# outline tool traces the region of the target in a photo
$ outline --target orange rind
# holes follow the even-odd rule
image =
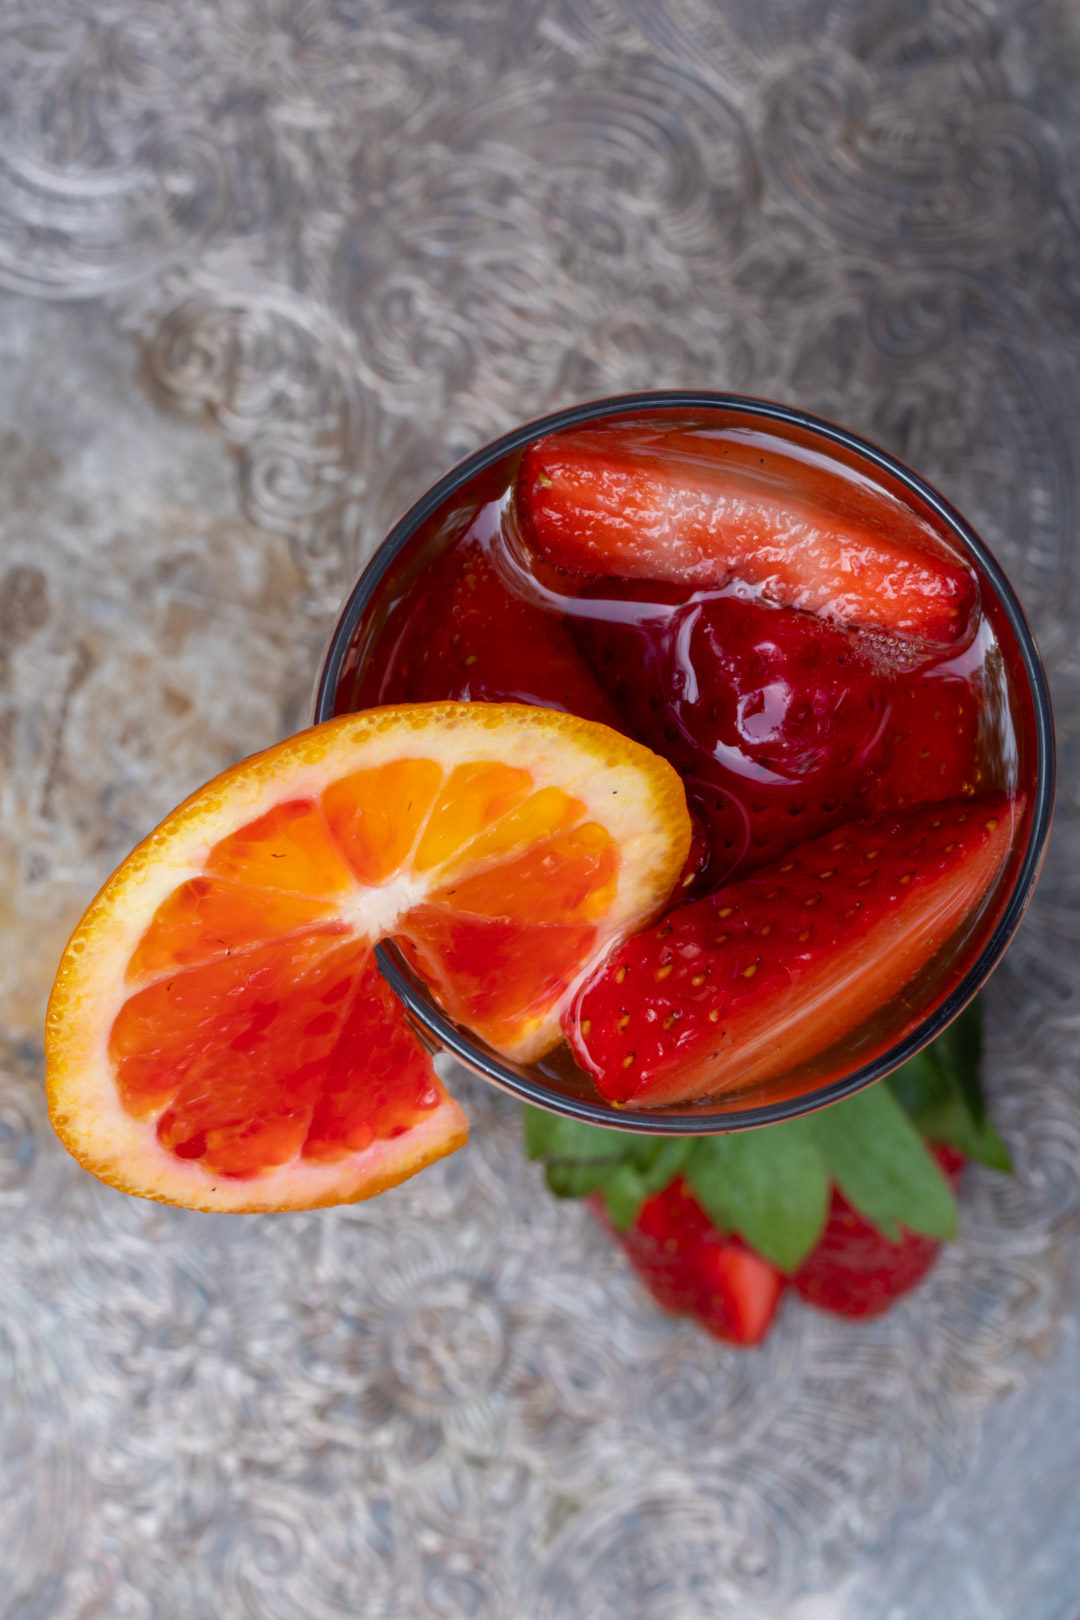
[[[142,1196],[205,1210],[252,1211],[309,1208],[366,1198],[404,1179],[466,1141],[467,1121],[434,1072],[430,1055],[377,970],[373,947],[380,938],[397,940],[449,1014],[511,1059],[533,1061],[558,1042],[560,1011],[578,984],[616,940],[650,920],[664,903],[686,858],[691,833],[681,782],[666,761],[601,724],[523,705],[436,703],[377,709],[327,722],[239,764],[189,798],[127,858],[91,905],[64,952],[49,1006],[47,1037],[49,1105],[54,1128],[74,1156],[103,1181]]]

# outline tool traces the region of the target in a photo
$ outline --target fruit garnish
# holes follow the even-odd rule
[[[655,601],[655,588],[638,586],[631,597],[598,605],[605,616],[578,619],[574,636],[590,664],[618,704],[626,728],[671,761],[683,776],[691,806],[710,832],[713,880],[765,863],[830,826],[864,813],[878,774],[891,715],[893,685],[854,634],[807,614],[739,598],[698,596],[678,605]]]
[[[602,687],[597,683],[558,617],[513,591],[504,582],[487,549],[478,539],[464,541],[427,568],[415,589],[401,633],[386,658],[374,667],[360,694],[360,706],[445,699],[527,703],[565,711],[622,729],[618,713]]]
[[[748,1348],[761,1342],[772,1323],[785,1282],[781,1273],[736,1237],[725,1237],[713,1224],[679,1177],[644,1202],[630,1227],[620,1231],[607,1216],[601,1198],[591,1200],[595,1213],[615,1236],[635,1272],[657,1304],[670,1313],[691,1316],[716,1339]]]
[[[517,522],[525,545],[546,565],[585,574],[678,582],[685,587],[716,587],[738,578],[778,603],[933,646],[952,646],[967,636],[978,592],[970,570],[948,554],[908,507],[858,478],[841,476],[820,454],[769,449],[754,435],[714,437],[685,430],[615,424],[561,432],[529,445],[522,459],[516,489]]]
[[[814,1249],[792,1279],[793,1288],[811,1305],[853,1319],[868,1319],[882,1314],[898,1299],[915,1287],[932,1267],[942,1247],[940,1240],[904,1229],[890,1240],[848,1202],[838,1188],[833,1189],[827,1225]],[[965,1161],[962,1154],[947,1146],[936,1145],[930,1150],[954,1189]]]
[[[708,832],[700,818],[690,809],[691,839],[688,855],[668,902],[668,910],[707,891],[711,854]]]
[[[47,1035],[51,1116],[61,1139],[89,1170],[127,1191],[203,1209],[256,1210],[308,1207],[363,1198],[399,1181],[465,1141],[466,1124],[374,965],[373,944],[392,936],[422,957],[449,1009],[510,1055],[534,1056],[559,1039],[558,1008],[576,974],[621,931],[638,926],[661,906],[686,857],[691,834],[681,786],[668,764],[599,724],[526,706],[446,703],[376,710],[330,721],[244,762],[198,791],[129,856],[89,908],[63,956],[50,1004]],[[493,953],[513,971],[492,975]]]
[[[583,1197],[619,1240],[639,1278],[663,1309],[692,1316],[712,1334],[736,1343],[756,1342],[767,1328],[786,1278],[811,1303],[857,1318],[878,1314],[924,1275],[957,1225],[955,1191],[960,1169],[968,1157],[1000,1170],[1009,1168],[1008,1152],[988,1119],[980,1085],[981,1022],[978,1001],[971,1003],[938,1039],[885,1080],[814,1114],[762,1128],[720,1136],[657,1138],[593,1127],[528,1108],[524,1119],[526,1152],[543,1163],[549,1188],[559,1197]],[[739,1252],[757,1260],[757,1272],[739,1266]]]
[[[999,794],[854,821],[797,847],[780,861],[669,913],[663,922],[628,939],[611,952],[566,1011],[565,1026],[574,1054],[608,1100],[651,1107],[764,1083],[816,1058],[892,1001],[983,900],[1008,854],[1017,801]]]

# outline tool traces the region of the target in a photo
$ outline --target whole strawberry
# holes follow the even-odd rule
[[[496,567],[487,546],[474,539],[453,548],[426,571],[414,593],[408,619],[389,656],[357,696],[358,706],[445,699],[497,702],[521,702],[562,710],[624,730],[617,709],[595,679],[559,618],[512,589]]]
[[[923,679],[899,675],[890,688],[891,714],[878,774],[868,797],[868,808],[904,807],[973,795],[983,786],[983,772],[979,760],[979,730],[980,700],[969,679],[956,675],[938,675]]]
[[[608,1218],[602,1197],[589,1199],[594,1213],[620,1243],[635,1273],[659,1306],[673,1314],[690,1316],[714,1337],[736,1345],[751,1346],[763,1340],[775,1314],[785,1282],[781,1272],[738,1239],[720,1233],[691,1194],[685,1181],[679,1176],[664,1189],[644,1202],[631,1226],[620,1232]]]
[[[916,1286],[934,1265],[942,1247],[940,1240],[902,1229],[895,1241],[890,1241],[834,1188],[827,1225],[815,1247],[791,1280],[794,1288],[809,1304],[849,1318],[866,1319],[882,1314],[893,1302]],[[947,1145],[937,1144],[931,1151],[954,1189],[958,1183],[965,1156]]]

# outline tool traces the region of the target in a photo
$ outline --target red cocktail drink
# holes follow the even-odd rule
[[[1002,951],[1030,893],[1049,819],[1053,758],[1045,684],[1029,630],[1001,572],[961,519],[911,473],[846,433],[780,408],[713,396],[651,396],[584,408],[510,435],[438,485],[383,545],[344,614],[323,679],[319,716],[385,704],[448,698],[535,703],[606,722],[666,756],[681,774],[698,835],[667,915],[610,959],[567,999],[567,1046],[524,1071],[449,1024],[422,982],[439,983],[440,963],[413,958],[390,966],[416,1017],[481,1072],[527,1097],[588,1118],[680,1132],[762,1122],[829,1101],[883,1074],[936,1034],[970,997]]]

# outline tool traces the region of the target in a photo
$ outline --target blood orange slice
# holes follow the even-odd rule
[[[330,721],[246,761],[194,794],[127,858],[88,910],[63,956],[50,1004],[47,1037],[51,1118],[66,1147],[102,1180],[143,1196],[209,1210],[295,1209],[362,1199],[395,1184],[465,1142],[467,1125],[377,969],[372,947],[380,938],[395,937],[421,966],[449,1011],[506,1054],[527,1061],[557,1043],[560,1011],[577,981],[614,938],[641,925],[662,905],[686,857],[690,832],[681,783],[665,761],[602,725],[523,705],[443,703],[383,708]]]

